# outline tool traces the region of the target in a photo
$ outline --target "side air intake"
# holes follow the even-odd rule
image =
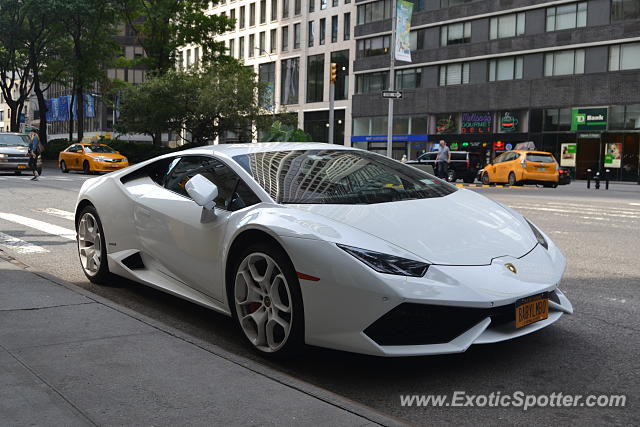
[[[122,262],[125,266],[131,270],[137,270],[144,269],[146,268],[140,254],[140,252],[136,252],[136,253],[129,256],[123,259]]]

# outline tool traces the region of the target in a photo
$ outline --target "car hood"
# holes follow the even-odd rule
[[[92,158],[98,158],[117,159],[121,159],[126,157],[122,155],[115,153],[86,153],[86,155]]]
[[[521,215],[507,209],[492,200],[468,190],[460,190],[444,197],[365,205],[337,205],[297,204],[288,206],[328,218],[337,222],[343,223],[377,237],[413,253],[434,264],[449,265],[489,265],[494,258],[505,256],[521,257],[533,249],[537,242],[530,228]]]
[[[24,146],[0,146],[0,153],[3,154],[24,154],[28,153],[28,147]]]

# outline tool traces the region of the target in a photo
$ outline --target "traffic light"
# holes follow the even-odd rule
[[[336,83],[337,79],[337,63],[332,63],[334,62],[330,63],[330,82],[332,83]]]

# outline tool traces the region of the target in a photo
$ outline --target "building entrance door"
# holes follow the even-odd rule
[[[587,179],[587,169],[591,169],[593,173],[597,172],[601,163],[601,155],[602,151],[600,138],[586,138],[582,137],[578,133],[577,142],[577,149],[576,172],[575,178],[580,179]]]

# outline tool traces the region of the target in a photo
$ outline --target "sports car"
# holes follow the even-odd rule
[[[169,154],[85,182],[80,192],[75,213],[79,259],[85,275],[94,283],[109,284],[113,275],[122,276],[234,317],[243,335],[258,352],[287,355],[309,345],[380,356],[404,356],[463,352],[473,344],[493,343],[522,336],[553,324],[565,313],[573,313],[572,306],[559,287],[566,264],[564,256],[548,236],[518,212],[474,192],[455,187],[424,172],[371,152],[322,143],[268,143],[206,146]]]

